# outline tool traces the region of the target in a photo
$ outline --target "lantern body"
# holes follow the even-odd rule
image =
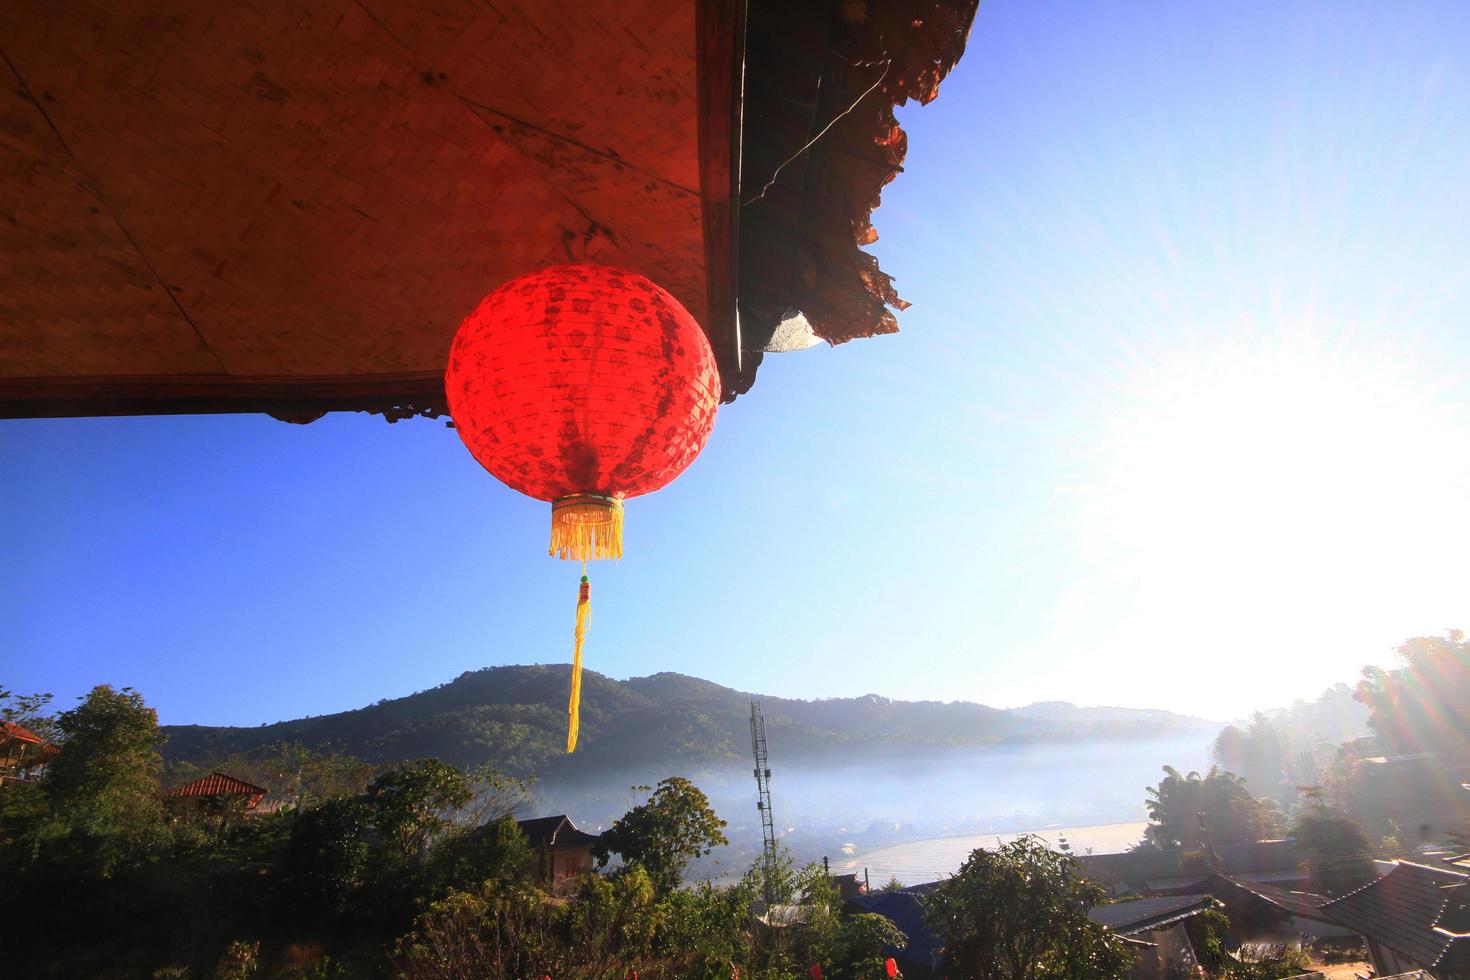
[[[445,391],[457,431],[472,454],[490,473],[517,491],[548,502],[586,493],[618,499],[656,491],[680,474],[706,445],[718,406],[720,386],[711,346],[699,325],[669,293],[640,275],[589,263],[551,267],[509,282],[488,295],[461,325],[451,348]]]

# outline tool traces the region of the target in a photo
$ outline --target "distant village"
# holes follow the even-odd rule
[[[1466,641],[1456,635],[1410,641],[1401,671],[1372,675],[1358,691],[1373,712],[1374,733],[1316,752],[1290,752],[1290,741],[1266,719],[1222,732],[1214,749],[1281,799],[1251,794],[1249,782],[1228,769],[1182,773],[1165,766],[1159,785],[1148,788],[1149,823],[1139,844],[1121,853],[1076,853],[1064,838],[1054,846],[1032,837],[974,852],[963,867],[930,881],[871,881],[866,870],[833,872],[827,859],[798,870],[775,831],[760,705],[752,705],[752,741],[756,764],[752,799],[765,831],[765,847],[743,879],[715,884],[688,881],[691,861],[727,843],[721,820],[690,781],[671,777],[606,831],[589,833],[565,814],[509,815],[525,798],[431,760],[373,769],[298,753],[278,783],[215,770],[153,784],[153,828],[222,856],[250,841],[274,839],[258,860],[278,863],[276,889],[311,880],[320,870],[290,870],[306,828],[331,831],[303,860],[328,867],[332,899],[350,909],[354,893],[375,889],[372,869],[359,863],[343,884],[343,853],[390,864],[422,891],[401,922],[422,931],[435,913],[434,895],[475,894],[480,875],[523,881],[556,914],[610,897],[631,878],[649,882],[665,902],[696,894],[718,905],[748,949],[727,951],[734,976],[785,975],[737,964],[809,959],[810,976],[865,976],[860,963],[903,977],[949,977],[964,940],[937,916],[972,873],[997,874],[996,861],[1047,863],[1079,897],[1087,924],[1127,961],[1119,976],[1156,980],[1175,977],[1466,980],[1470,974],[1470,759],[1458,718],[1446,725],[1443,712],[1470,675]],[[24,883],[13,847],[43,848],[79,839],[80,826],[57,832],[35,815],[58,784],[89,783],[82,793],[122,793],[97,766],[157,765],[155,724],[137,694],[98,689],[87,703],[35,727],[7,719],[0,728],[0,842],[13,850],[0,866]],[[132,712],[142,756],[96,738],[96,720],[81,724],[89,705],[108,716]],[[859,924],[869,929],[866,952],[846,965],[807,934],[823,928],[836,935]],[[664,975],[689,950],[656,952],[657,943],[640,952],[603,952],[647,976]],[[434,947],[399,941],[396,965],[405,976],[427,975],[405,950]],[[495,807],[466,820],[486,784]],[[1418,683],[1429,672],[1448,682],[1431,690]],[[79,772],[67,768],[80,752],[90,755]],[[260,976],[296,976],[278,966]],[[1312,785],[1291,784],[1306,773]]]

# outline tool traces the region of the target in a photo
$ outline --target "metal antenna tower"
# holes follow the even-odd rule
[[[768,906],[775,903],[773,891],[773,875],[776,858],[776,849],[770,789],[770,773],[764,720],[758,699],[751,702],[751,724],[752,747],[755,764],[754,773],[758,790],[757,808],[761,816],[763,836],[763,879],[765,898]]]

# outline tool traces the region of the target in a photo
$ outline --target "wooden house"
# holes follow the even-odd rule
[[[25,727],[13,722],[0,721],[0,785],[10,782],[22,782],[38,778],[48,762],[60,753],[60,748]]]
[[[224,773],[214,772],[173,788],[164,794],[165,799],[191,803],[211,812],[234,812],[247,813],[254,811],[268,794],[268,790]]]
[[[592,849],[598,839],[598,835],[585,833],[577,828],[568,816],[563,814],[518,821],[518,826],[527,838],[535,856],[535,873],[537,880],[554,895],[566,894],[575,884],[576,878],[593,870],[594,862]]]

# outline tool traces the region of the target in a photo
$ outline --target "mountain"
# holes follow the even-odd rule
[[[1071,725],[1091,725],[1119,723],[1151,723],[1163,726],[1178,726],[1183,728],[1206,727],[1220,727],[1220,723],[1159,709],[1137,709],[1105,706],[1083,707],[1064,701],[1047,701],[1010,709],[1011,713],[1022,717]]]
[[[683,674],[662,673],[620,681],[592,671],[584,672],[579,749],[569,757],[564,751],[568,664],[493,667],[467,673],[439,687],[355,710],[252,727],[165,726],[167,758],[201,763],[282,741],[339,751],[376,764],[431,756],[462,766],[489,763],[506,772],[552,781],[614,771],[705,772],[749,764],[751,695]],[[1045,703],[1007,711],[969,702],[901,701],[869,695],[808,701],[760,696],[768,734],[784,761],[899,759],[951,749],[1081,741],[1131,741],[1197,732],[1208,740],[1219,725],[1169,712]]]

